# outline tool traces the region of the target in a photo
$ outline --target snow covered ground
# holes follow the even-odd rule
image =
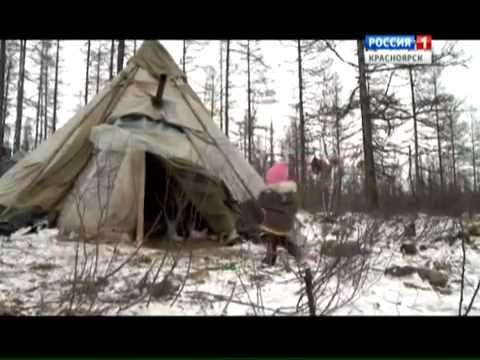
[[[302,310],[297,312],[297,304],[304,285],[294,259],[290,257],[282,249],[276,266],[270,268],[260,266],[265,250],[263,246],[245,243],[230,247],[175,251],[143,248],[137,251],[133,246],[105,244],[98,247],[91,243],[58,241],[56,229],[49,229],[30,235],[14,234],[10,241],[0,240],[0,314],[31,315],[71,314],[140,315],[309,315],[305,297],[301,300]],[[331,300],[331,291],[336,289],[338,293],[327,315],[457,315],[459,306],[462,252],[460,239],[451,245],[446,241],[435,242],[434,239],[450,231],[452,220],[447,218],[430,218],[420,214],[415,220],[417,231],[416,247],[423,247],[416,255],[404,255],[400,250],[401,241],[400,236],[408,219],[394,219],[372,226],[372,221],[365,216],[350,213],[342,219],[354,229],[349,238],[355,240],[373,231],[368,262],[368,273],[363,277],[361,289],[350,299],[354,286],[348,278],[332,277],[317,296],[317,311],[321,312]],[[335,259],[320,256],[317,251],[323,240],[336,240],[335,230],[338,225],[322,223],[318,217],[303,213],[298,216],[303,224],[302,231],[307,240],[308,255],[306,261],[313,270],[319,262],[330,265]],[[384,274],[385,269],[394,266],[410,265],[437,269],[448,275],[448,284],[442,288],[435,288],[416,273],[405,277],[394,277]],[[464,308],[469,304],[480,276],[480,251],[474,242],[466,246]],[[472,306],[471,315],[480,315],[480,300]]]

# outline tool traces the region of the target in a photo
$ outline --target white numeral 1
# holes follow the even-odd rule
[[[423,37],[422,39],[421,37],[421,41],[423,42],[423,49],[426,49],[427,47],[427,37]]]

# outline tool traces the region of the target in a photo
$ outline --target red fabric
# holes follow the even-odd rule
[[[266,181],[268,185],[270,185],[289,180],[289,173],[288,164],[285,162],[278,162],[275,164],[267,171],[266,176]]]

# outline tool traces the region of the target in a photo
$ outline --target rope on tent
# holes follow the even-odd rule
[[[100,119],[99,123],[104,122],[112,112],[115,107],[118,103],[126,90],[126,89],[130,83],[130,80],[134,78],[139,68],[137,67],[132,70],[130,74],[124,74],[120,75],[120,79],[119,83],[112,87],[117,91],[112,96],[103,113],[99,118]],[[100,100],[95,107],[87,114],[84,117],[84,118],[88,116],[100,105]]]
[[[118,82],[112,85],[112,89],[117,91],[112,95],[110,100],[106,107],[104,112],[100,118],[100,121],[102,121],[112,112],[114,108],[118,103],[121,97],[125,91],[130,81],[136,74],[139,68],[138,65],[136,68],[132,69],[130,74],[126,74],[123,72],[118,75]],[[102,99],[98,100],[97,104],[93,107],[84,115],[82,120],[79,125],[80,126],[83,121],[86,117],[90,116],[92,112],[96,110],[99,105],[111,92],[109,91]],[[46,166],[29,185],[25,187],[26,188],[21,191],[25,192],[30,190],[33,185],[37,183],[38,179],[45,175]],[[53,157],[49,159],[47,163],[51,163],[55,157],[60,152],[56,152]],[[72,134],[79,129],[75,128],[72,132]],[[61,144],[62,147],[65,144]]]
[[[179,89],[180,93],[188,105],[193,114],[204,130],[205,133],[207,134],[223,156],[242,184],[249,194],[252,199],[255,199],[255,197],[238,172],[235,167],[227,156],[221,148],[216,140],[208,130],[194,110],[189,101],[182,90],[179,86],[175,86]],[[189,90],[193,92],[193,90],[186,84]]]

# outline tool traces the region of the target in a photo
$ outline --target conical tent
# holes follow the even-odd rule
[[[229,204],[256,197],[264,185],[262,179],[215,124],[199,98],[185,80],[184,75],[164,47],[158,41],[145,41],[123,71],[58,131],[24,158],[0,178],[0,204],[6,208],[25,209],[35,207],[58,212],[57,226],[62,233],[81,232],[94,236],[99,233],[119,235],[124,234],[142,240],[145,232],[144,225],[148,210],[161,202],[165,192],[184,194],[214,233],[227,234],[233,230],[234,213]],[[158,97],[159,85],[166,76],[160,105],[153,100]]]

